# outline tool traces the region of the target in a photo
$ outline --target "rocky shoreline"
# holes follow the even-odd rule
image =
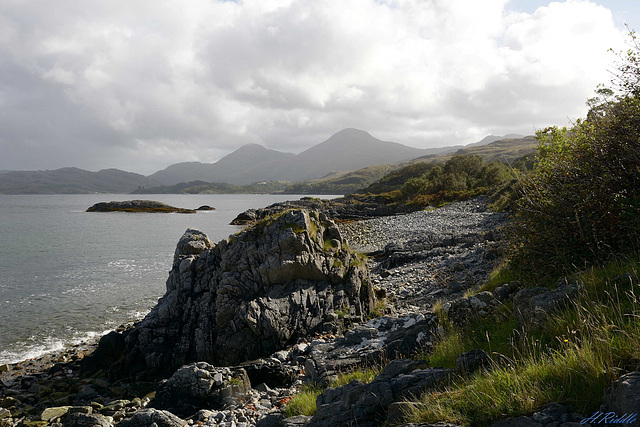
[[[293,211],[280,220],[214,245],[200,232],[188,231],[179,243],[164,299],[145,320],[134,327],[124,326],[102,338],[99,343],[84,343],[63,352],[20,363],[0,366],[0,427],[57,425],[70,426],[167,426],[196,425],[247,426],[349,425],[370,426],[401,422],[403,402],[448,378],[482,365],[482,354],[461,354],[459,371],[428,367],[422,362],[404,358],[428,352],[438,339],[439,324],[431,309],[437,300],[443,303],[451,316],[468,317],[469,313],[486,311],[517,291],[517,284],[465,298],[463,293],[484,281],[504,254],[499,229],[509,218],[487,209],[488,199],[481,197],[435,209],[335,225],[326,216]],[[281,410],[305,383],[327,385],[340,374],[364,365],[392,360],[370,385],[358,382],[325,391],[318,397],[318,412],[312,417],[285,418]],[[240,339],[255,353],[247,363],[229,351],[207,356],[189,343],[210,339],[215,349]],[[215,305],[216,298],[231,309],[211,327],[183,307]],[[568,426],[582,418],[570,409],[559,405],[543,409],[538,418]],[[234,286],[250,286],[243,292],[258,292],[247,300],[255,303],[229,303],[230,296],[220,300],[226,282]],[[277,287],[291,279],[280,277],[283,270],[303,279],[290,298]],[[269,311],[278,310],[299,326],[286,333]],[[369,267],[365,273],[359,260],[346,247],[369,254]],[[540,425],[534,415],[531,419],[507,420],[498,425]],[[316,310],[318,321],[296,317],[297,306],[305,312]],[[182,367],[157,376],[165,364]],[[230,265],[247,264],[235,277]],[[168,325],[181,325],[177,335],[167,330]],[[178,342],[183,332],[193,338],[183,344]],[[258,339],[255,345],[250,343],[252,332]],[[201,361],[207,357],[218,366]],[[216,343],[217,335],[226,338]]]

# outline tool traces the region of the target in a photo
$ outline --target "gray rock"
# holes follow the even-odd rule
[[[549,291],[545,288],[537,287],[523,289],[516,293],[513,299],[513,307],[520,326],[531,327],[535,328],[542,326],[550,314],[565,307],[578,293],[583,287],[582,283],[574,282],[567,282],[560,286],[556,289]]]
[[[456,364],[457,368],[461,373],[468,374],[474,372],[480,368],[489,366],[490,362],[490,358],[489,357],[484,350],[472,350],[462,354],[456,358]]]
[[[133,328],[124,332],[124,360],[112,368],[113,373],[140,378],[169,375],[181,366],[194,361],[204,361],[217,365],[233,365],[273,354],[317,332],[341,332],[348,321],[361,320],[369,313],[375,301],[366,263],[342,245],[341,249],[326,248],[324,239],[336,237],[335,225],[322,214],[298,210],[286,212],[279,217],[258,224],[211,247],[205,235],[194,230],[188,230],[178,244],[172,269],[166,284],[167,292],[147,316]],[[348,314],[343,320],[328,322],[327,318],[338,311]]]
[[[344,386],[332,389],[326,389],[317,399],[318,409],[308,426],[344,425],[373,426],[385,421],[385,413],[390,404],[409,397],[416,398],[425,390],[434,386],[449,376],[452,371],[438,368],[419,369],[423,363],[417,361],[405,360],[394,360],[387,365],[381,374],[376,377],[369,385],[355,380]]]
[[[91,414],[75,413],[67,416],[64,421],[63,424],[64,427],[111,427],[112,425],[105,417],[95,414]]]
[[[305,362],[305,377],[307,381],[326,386],[342,372],[347,372],[366,363],[376,363],[388,355],[401,356],[411,356],[421,351],[428,352],[436,340],[437,318],[434,314],[417,314],[413,313],[395,318],[391,317],[385,317],[374,319],[363,325],[356,326],[342,337],[332,341],[312,345],[311,351]]]
[[[144,409],[134,413],[130,419],[124,420],[117,424],[118,427],[150,427],[154,425],[158,427],[183,427],[189,423],[184,420],[167,411],[154,409]]]
[[[238,369],[232,372],[229,368],[216,368],[205,362],[199,362],[184,366],[177,370],[172,377],[158,387],[155,398],[151,401],[150,406],[154,408],[167,410],[180,416],[189,416],[201,409],[222,409],[227,405],[234,403],[240,399],[249,391],[250,387],[248,376],[244,370]]]
[[[601,411],[606,413],[613,412],[620,416],[627,414],[638,414],[634,423],[626,424],[635,426],[640,425],[640,372],[632,372],[622,376],[617,380],[606,390]]]
[[[542,427],[540,426],[549,427],[555,426],[558,427],[577,427],[584,418],[584,416],[576,412],[571,406],[567,406],[556,403],[551,403],[544,406],[540,411],[536,412],[531,416],[523,416],[505,419],[495,423],[490,427]],[[587,426],[590,424],[582,424]]]
[[[285,418],[285,419],[281,421],[283,427],[296,427],[308,425],[312,417],[310,416],[299,415],[293,417]]]

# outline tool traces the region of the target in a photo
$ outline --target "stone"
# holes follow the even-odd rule
[[[112,425],[106,418],[102,416],[97,414],[92,414],[74,413],[68,415],[65,419],[63,423],[63,427],[111,427]]]
[[[365,324],[354,327],[341,338],[328,342],[313,344],[309,355],[305,361],[305,380],[322,385],[327,385],[342,372],[347,372],[367,363],[378,363],[391,354],[396,357],[403,356],[411,356],[420,352],[429,352],[436,341],[437,317],[433,313],[423,314],[413,313],[398,317],[383,317],[371,320]]]
[[[250,383],[246,371],[239,369],[232,371],[228,368],[217,368],[205,362],[199,362],[184,366],[177,370],[171,378],[159,386],[155,398],[151,401],[150,406],[157,409],[165,409],[179,416],[191,416],[201,409],[222,409],[227,405],[236,401],[243,397],[250,390]]]
[[[355,380],[345,386],[327,389],[320,394],[317,399],[318,410],[309,423],[310,427],[330,425],[349,425],[370,426],[378,425],[384,421],[386,412],[391,403],[411,398],[416,398],[427,389],[436,385],[450,376],[452,371],[447,369],[435,368],[420,369],[424,362],[403,359],[391,361],[384,369],[371,383],[367,384]]]
[[[462,354],[456,358],[456,365],[458,370],[462,373],[467,374],[472,373],[481,368],[486,367],[490,365],[490,359],[484,350],[472,350]]]
[[[215,208],[208,205],[202,205],[195,210],[200,211],[210,211],[215,210]]]
[[[4,408],[0,408],[0,419],[9,418],[11,418],[11,411],[8,411],[10,410]]]
[[[62,417],[68,413],[70,408],[69,406],[63,406],[59,407],[53,407],[44,409],[39,418],[43,421],[48,421],[57,419]]]
[[[15,407],[21,404],[20,400],[16,398],[11,396],[6,396],[8,397],[1,398],[0,401],[0,407],[4,408],[8,408]]]
[[[144,409],[134,413],[130,419],[124,420],[118,423],[118,427],[149,427],[155,424],[158,427],[183,427],[188,424],[188,422],[167,411],[154,409]]]
[[[541,327],[550,314],[565,307],[578,293],[583,288],[583,284],[578,282],[566,282],[557,288],[550,291],[545,288],[539,287],[526,288],[519,291],[513,296],[513,308],[520,326],[535,328]]]
[[[628,414],[638,414],[638,421],[632,425],[640,425],[640,372],[632,372],[623,375],[617,380],[606,390],[601,410],[604,412],[614,412],[619,415]]]
[[[287,418],[281,421],[283,427],[298,427],[308,425],[308,424],[312,418],[311,416],[299,415]]]
[[[111,375],[139,378],[167,377],[181,366],[196,361],[228,366],[268,356],[316,333],[343,331],[348,321],[360,321],[367,316],[374,305],[375,299],[366,263],[344,246],[338,250],[325,248],[324,242],[328,230],[335,226],[325,215],[299,210],[288,212],[247,229],[210,247],[205,234],[189,229],[178,243],[172,268],[166,284],[166,293],[143,320],[121,334],[125,346],[118,363],[111,365]],[[327,322],[327,316],[338,311],[349,313],[343,321]],[[92,369],[100,368],[100,363],[93,363]]]
[[[1,365],[0,366],[0,373],[8,372],[9,370],[10,369],[8,364],[3,364]]]

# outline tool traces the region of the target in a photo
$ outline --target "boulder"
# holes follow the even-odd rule
[[[119,202],[118,201],[102,202],[95,204],[87,209],[87,212],[120,212],[143,213],[196,213],[196,211],[192,209],[186,209],[174,207],[157,201],[143,200],[132,200]]]
[[[130,419],[124,420],[117,424],[118,427],[149,427],[153,426],[158,427],[183,427],[189,424],[188,422],[167,411],[154,409],[146,409],[135,412]]]
[[[232,371],[228,368],[217,368],[205,362],[199,362],[181,367],[166,381],[159,386],[155,397],[149,405],[154,408],[168,410],[172,413],[187,417],[192,415],[201,409],[212,409],[217,410],[222,409],[227,405],[233,404],[248,392],[251,387],[248,376],[244,370],[238,369]]]
[[[180,239],[166,286],[166,293],[146,317],[132,328],[121,333],[124,347],[119,360],[111,368],[112,375],[131,376],[140,379],[155,377],[168,377],[180,367],[192,362],[203,361],[219,366],[229,366],[271,355],[275,352],[291,346],[315,333],[343,331],[347,321],[362,321],[369,313],[375,302],[366,260],[348,249],[335,225],[322,214],[295,209],[259,223],[213,246],[204,233],[191,229]],[[333,239],[340,241],[339,247],[326,243]]]
[[[619,417],[625,414],[636,414],[634,421],[627,424],[635,426],[640,425],[640,372],[632,372],[622,376],[617,380],[606,390],[601,411],[604,414],[599,418],[603,419],[607,413],[613,412]]]
[[[95,414],[91,414],[75,413],[67,416],[63,423],[63,427],[111,427],[112,425],[105,417]]]
[[[583,284],[579,282],[574,282],[564,281],[559,287],[550,291],[545,288],[539,287],[526,288],[519,291],[513,296],[513,309],[517,317],[519,326],[531,328],[541,327],[550,314],[565,307],[578,293],[583,288]]]
[[[489,357],[484,350],[475,349],[462,354],[456,358],[456,366],[459,371],[464,374],[472,373],[481,368],[487,367],[490,365],[491,361]]]

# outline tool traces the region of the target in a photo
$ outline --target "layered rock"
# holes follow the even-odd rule
[[[181,366],[192,362],[203,361],[219,366],[228,366],[266,356],[319,332],[342,332],[345,320],[362,321],[374,305],[374,295],[369,281],[366,261],[349,250],[337,227],[321,213],[295,210],[261,222],[215,245],[202,232],[189,229],[178,243],[172,268],[166,284],[166,293],[145,319],[120,336],[123,344],[122,357],[113,367],[114,374],[141,378],[170,375]],[[118,359],[111,353],[109,362]],[[119,346],[110,344],[111,350]]]

